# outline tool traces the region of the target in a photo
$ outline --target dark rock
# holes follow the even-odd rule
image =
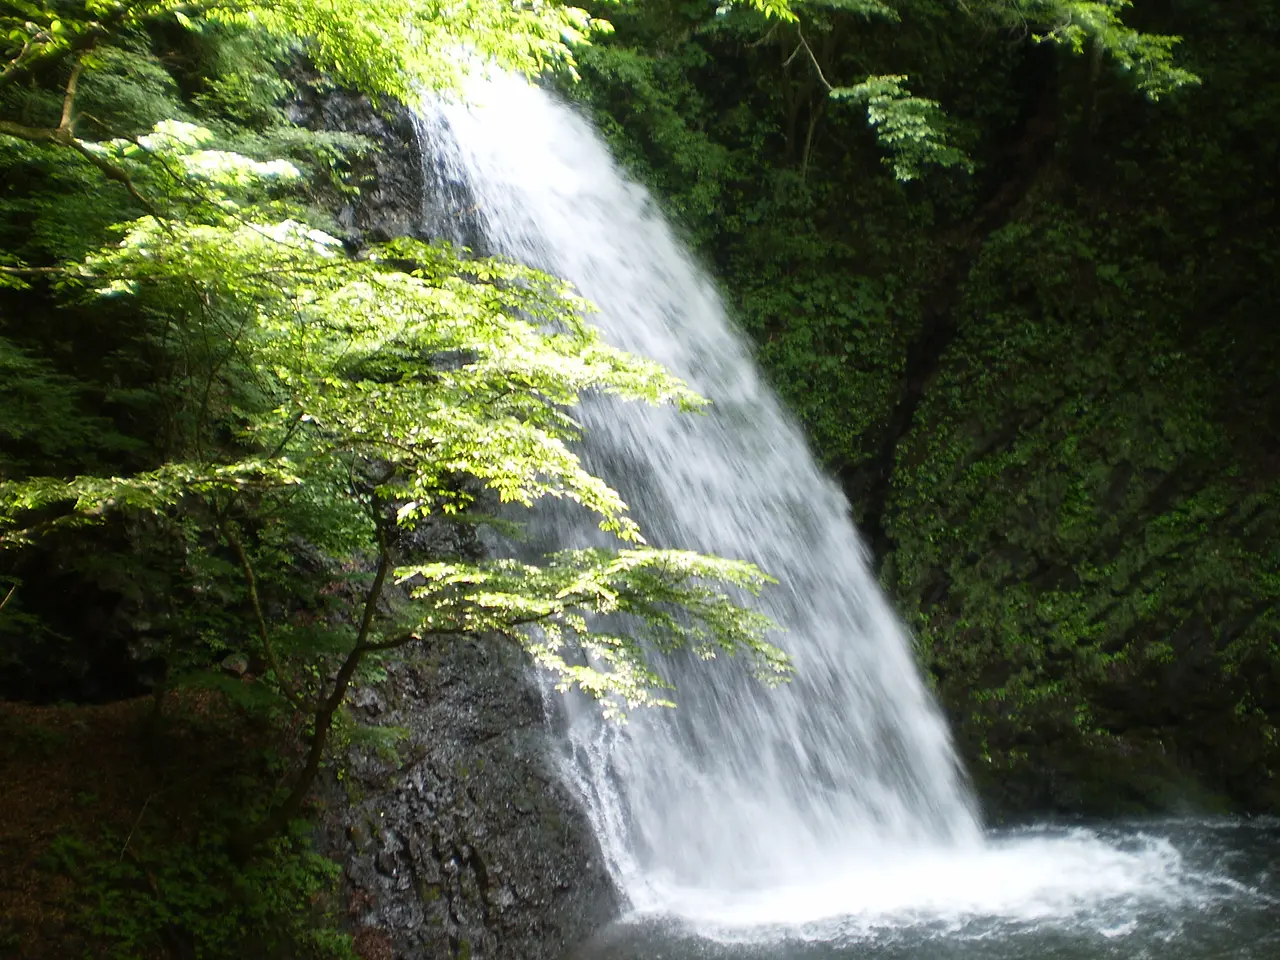
[[[350,234],[346,239],[358,248],[363,240],[378,242],[416,234],[422,203],[420,164],[418,160],[417,138],[411,113],[404,109],[376,110],[366,97],[343,91],[328,90],[320,93],[304,83],[299,98],[291,105],[290,114],[293,121],[312,128],[358,134],[374,142],[380,147],[359,160],[357,175],[361,182],[361,194],[356,202],[348,202],[335,211],[337,222]]]
[[[375,717],[385,710],[385,704],[375,690],[364,688],[354,692],[351,698],[353,705],[363,710],[369,715]]]
[[[409,730],[397,763],[355,749],[344,759],[341,783],[335,775],[324,788],[323,848],[345,865],[344,886],[353,928],[381,930],[401,958],[470,957],[474,960],[550,960],[560,958],[618,914],[618,903],[588,821],[554,769],[545,716],[519,651],[485,639],[450,644],[418,662],[394,665],[376,692],[386,711],[377,721]],[[354,802],[346,778],[356,778],[366,791]]]
[[[341,199],[334,213],[349,253],[355,254],[366,244],[405,236],[456,241],[482,252],[487,245],[475,214],[476,205],[466,184],[455,181],[447,166],[432,159],[429,148],[423,155],[420,131],[410,110],[393,102],[377,109],[365,96],[327,88],[303,68],[298,68],[295,78],[300,93],[290,108],[290,119],[310,128],[357,134],[374,142],[379,148],[356,161],[351,181],[359,184],[361,192],[357,200]]]

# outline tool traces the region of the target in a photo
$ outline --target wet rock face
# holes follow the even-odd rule
[[[346,240],[355,248],[408,235],[422,240],[443,239],[462,244],[482,253],[490,252],[468,185],[458,181],[445,162],[431,155],[429,142],[424,156],[422,139],[433,136],[428,132],[420,135],[411,112],[398,104],[380,112],[363,96],[341,91],[318,91],[317,78],[300,69],[296,78],[299,94],[290,107],[290,119],[306,127],[357,134],[378,145],[378,149],[352,160],[351,181],[360,184],[359,197],[329,197]]]
[[[381,685],[356,692],[354,714],[365,724],[405,728],[410,734],[394,757],[364,748],[351,750],[325,790],[324,847],[344,866],[343,883],[350,918],[358,943],[377,937],[386,957],[504,960],[558,960],[615,916],[619,906],[589,823],[554,769],[542,698],[528,678],[521,654],[497,641],[483,639],[449,644],[418,661],[395,666]]]
[[[310,128],[357,134],[377,143],[377,149],[355,160],[355,177],[361,192],[357,199],[344,201],[335,212],[339,223],[358,247],[365,242],[380,242],[403,236],[419,236],[422,204],[422,179],[417,138],[411,114],[401,107],[379,113],[365,96],[334,90],[319,91],[307,82],[316,80],[299,69],[299,96],[290,106],[290,120]]]

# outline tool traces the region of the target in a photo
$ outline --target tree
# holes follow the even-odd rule
[[[13,464],[0,473],[0,551],[30,551],[49,535],[124,515],[149,517],[179,543],[202,590],[237,581],[251,622],[248,639],[208,634],[167,651],[170,666],[246,697],[246,688],[203,670],[227,654],[250,656],[265,666],[249,693],[261,709],[307,717],[305,757],[279,803],[239,839],[244,854],[277,833],[303,808],[351,684],[381,656],[476,632],[498,633],[519,644],[565,688],[580,687],[615,714],[630,706],[665,704],[666,681],[646,665],[645,646],[745,654],[768,682],[786,676],[786,658],[764,638],[769,621],[738,602],[769,579],[750,564],[647,547],[616,492],[585,470],[569,446],[579,433],[571,408],[586,390],[695,411],[706,402],[656,365],[607,346],[583,319],[590,307],[554,278],[501,259],[478,259],[447,245],[402,240],[350,253],[305,204],[306,180],[296,163],[229,150],[249,132],[224,120],[221,134],[178,116],[97,140],[81,139],[78,124],[109,125],[82,114],[81,90],[127,57],[135,75],[159,74],[155,36],[178,29],[261,62],[303,52],[336,80],[381,98],[408,97],[421,85],[449,87],[463,68],[456,46],[525,73],[572,64],[571,43],[602,25],[576,8],[473,2],[444,10],[426,2],[141,3],[6,3],[0,96],[11,95],[0,129],[10,162],[92,172],[117,186],[124,219],[73,256],[39,262],[9,252],[0,268],[9,287],[41,290],[59,304],[124,319],[151,359],[164,436],[150,460],[131,469],[32,473]],[[424,562],[405,548],[407,532],[426,524],[487,522],[477,509],[496,501],[528,505],[543,497],[569,498],[596,514],[620,547],[565,552],[536,565],[455,557]],[[276,582],[299,576],[292,557],[302,543],[333,558],[364,558],[343,579],[353,613],[318,623],[263,597],[264,566]],[[13,340],[13,367],[57,384],[73,406],[75,390]],[[49,99],[23,99],[29,84],[61,91],[55,119]]]
[[[931,0],[800,0],[791,4],[762,0],[752,0],[744,11],[726,3],[717,10],[717,29],[754,37],[752,44],[777,44],[786,66],[798,59],[812,69],[813,77],[828,98],[866,105],[868,120],[898,180],[918,179],[925,166],[973,168],[968,156],[950,142],[942,105],[936,100],[911,94],[906,74],[871,74],[853,84],[845,85],[832,71],[838,43],[810,41],[816,34],[828,42],[851,18],[898,23],[904,15],[935,14],[938,8],[956,6]],[[984,0],[959,6],[965,15],[999,30],[1019,32],[1036,44],[1051,44],[1110,60],[1117,69],[1132,75],[1135,87],[1151,100],[1199,80],[1192,73],[1178,66],[1172,57],[1180,37],[1145,33],[1126,24],[1121,15],[1132,3],[1128,0]],[[806,166],[819,111],[811,108],[802,166]]]

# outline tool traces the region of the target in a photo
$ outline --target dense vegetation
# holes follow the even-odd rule
[[[1276,724],[1280,703],[1280,548],[1277,263],[1280,247],[1276,201],[1280,92],[1270,65],[1280,36],[1280,10],[1271,0],[1058,4],[896,2],[803,4],[799,23],[771,23],[749,13],[670,1],[613,13],[616,34],[583,54],[584,83],[568,93],[586,99],[632,170],[656,189],[710,263],[820,457],[842,480],[889,589],[914,630],[969,765],[991,809],[1111,812],[1213,806],[1260,810],[1280,807]],[[870,90],[888,75],[920,99],[898,99],[897,138]],[[1142,39],[1107,30],[1061,43],[1051,42],[1121,11]],[[1140,68],[1125,53],[1146,48],[1168,56]],[[857,88],[869,111],[834,97]]]
[[[694,410],[704,401],[658,367],[600,343],[570,289],[529,268],[410,237],[372,245],[345,233],[332,213],[366,182],[370,140],[298,127],[290,107],[343,87],[388,110],[420,89],[454,86],[465,63],[487,59],[530,74],[553,72],[594,110],[626,163],[655,189],[717,273],[761,356],[829,468],[840,476],[987,797],[1000,809],[1114,811],[1208,804],[1274,810],[1280,700],[1277,397],[1277,84],[1269,68],[1280,25],[1274,2],[1102,0],[757,0],[741,6],[654,0],[582,10],[543,3],[322,0],[11,0],[0,4],[0,690],[7,700],[111,703],[149,691],[153,699],[83,715],[141,732],[118,757],[86,720],[5,708],[1,760],[35,768],[54,755],[161,771],[163,787],[126,775],[54,800],[12,784],[6,800],[47,811],[40,869],[65,879],[88,950],[120,956],[344,956],[353,945],[327,928],[332,868],[307,849],[305,803],[335,744],[362,736],[345,711],[353,684],[378,679],[386,663],[481,630],[504,638],[611,709],[663,700],[666,684],[645,665],[644,642],[749,656],[767,681],[787,672],[762,619],[729,601],[768,579],[747,564],[646,547],[619,498],[573,457],[573,403],[588,389]],[[483,560],[466,532],[547,495],[583,502],[618,539],[617,550],[564,553],[535,566]],[[592,633],[588,615],[632,613],[644,636]],[[0,948],[32,949],[40,930],[0,927]]]

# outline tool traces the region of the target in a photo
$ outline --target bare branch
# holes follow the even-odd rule
[[[421,633],[411,632],[388,640],[367,642],[360,644],[356,649],[362,654],[370,652],[382,652],[402,648],[415,641],[423,638]]]
[[[268,459],[274,460],[280,457],[302,423],[305,415],[304,411],[299,410],[292,420],[285,434],[277,445],[269,455]]]
[[[142,1],[132,4],[124,3],[102,20],[85,22],[83,31],[77,34],[64,44],[49,42],[32,43],[38,38],[29,39],[21,51],[0,73],[0,91],[27,81],[40,69],[56,64],[69,56],[78,56],[94,48],[101,42],[127,26],[140,24],[178,13],[195,17],[218,7],[235,7],[234,1],[167,5]]]
[[[125,19],[130,8],[124,7],[105,23],[92,23],[83,33],[77,34],[68,44],[62,45],[46,42],[33,46],[29,41],[20,54],[0,72],[0,90],[26,82],[43,66],[55,64],[67,56],[77,56],[92,49]]]
[[[828,92],[834,89],[833,85],[827,81],[817,58],[799,26],[797,26],[797,35],[801,45],[807,53],[817,73],[819,79]]]
[[[84,158],[99,169],[110,180],[120,183],[139,205],[158,221],[165,219],[156,207],[140,193],[125,170],[93,152],[81,141],[69,135],[64,143],[73,148]]]
[[[238,841],[240,856],[248,856],[261,843],[280,832],[301,810],[320,769],[336,713],[342,705],[357,670],[369,652],[401,646],[415,639],[411,634],[393,641],[368,642],[380,597],[392,564],[384,527],[379,525],[379,557],[377,571],[367,594],[356,643],[337,671],[330,696],[317,703],[312,711],[313,727],[306,759],[285,800],[260,823]]]
[[[158,794],[158,792],[154,792],[148,795],[125,840],[118,857],[117,862],[122,861],[125,856],[134,835],[150,803]]]
[[[366,596],[363,612],[356,639],[356,650],[366,642],[371,631],[377,608],[387,577],[392,565],[391,554],[383,523],[377,523],[377,530],[379,557],[374,579]]]
[[[66,89],[61,117],[58,129],[69,135],[73,135],[74,127],[74,118],[73,111],[78,82],[80,76],[83,70],[83,61],[77,60],[73,66]]]
[[[775,22],[763,36],[747,45],[749,49],[756,48],[762,46],[771,40],[777,32],[779,25]]]
[[[450,638],[459,638],[472,636],[474,632],[463,630],[430,630],[432,631],[412,632],[403,634],[389,640],[369,642],[362,645],[361,652],[380,652],[402,648],[415,641],[421,641],[429,637]]]
[[[91,164],[96,167],[110,180],[120,183],[144,210],[161,222],[164,218],[156,207],[140,193],[126,171],[121,167],[93,151],[85,142],[78,139],[67,128],[35,127],[0,119],[0,134],[36,143],[50,143],[70,148]]]
[[[58,128],[46,127],[34,127],[6,120],[0,120],[0,133],[17,138],[33,142],[56,142],[58,138]]]
[[[70,272],[67,268],[58,266],[34,267],[23,267],[4,265],[0,265],[0,273],[18,276],[31,275],[40,275],[69,273]]]

